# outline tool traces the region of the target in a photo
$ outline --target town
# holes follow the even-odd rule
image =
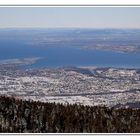
[[[25,70],[18,68],[18,66],[10,64],[1,64],[0,69],[0,96],[10,96],[21,99],[26,100],[31,100],[45,102],[53,102],[65,104],[69,103],[70,104],[75,104],[94,106],[98,105],[112,107],[119,106],[128,107],[135,106],[140,107],[140,70],[138,69],[111,68],[86,67],[71,67],[53,68],[27,69]]]

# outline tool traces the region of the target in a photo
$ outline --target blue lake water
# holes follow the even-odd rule
[[[42,57],[43,59],[38,60],[38,61],[30,66],[35,68],[42,67],[52,67],[71,66],[91,66],[110,67],[117,67],[140,68],[140,53],[124,53],[109,51],[103,51],[80,49],[79,47],[73,46],[65,46],[53,45],[43,46],[35,45],[37,46],[27,44],[21,41],[8,41],[4,40],[6,41],[0,41],[0,60],[20,58],[21,58]]]

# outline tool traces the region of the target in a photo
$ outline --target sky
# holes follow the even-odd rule
[[[74,27],[79,28],[140,28],[140,7],[0,7],[0,28],[11,28],[30,27],[35,28],[33,27],[46,28],[60,28],[58,27],[65,28],[70,28]]]

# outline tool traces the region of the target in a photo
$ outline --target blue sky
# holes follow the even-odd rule
[[[140,7],[0,7],[0,28],[23,27],[36,27],[49,28],[65,27],[92,28],[140,28]]]

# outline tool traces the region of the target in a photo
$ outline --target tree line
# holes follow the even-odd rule
[[[12,97],[8,97],[0,96],[0,132],[3,133],[140,133],[140,109],[128,108],[122,108],[118,109],[98,106],[88,106],[73,104],[74,105],[69,104],[65,105],[58,103],[45,103],[37,101],[27,101],[19,99],[16,99]]]

